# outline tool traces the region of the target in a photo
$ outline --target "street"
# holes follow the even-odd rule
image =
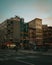
[[[22,51],[24,50],[18,51],[17,52],[14,50],[0,50],[0,65],[52,65],[52,54],[49,54],[45,52],[41,52],[29,51],[30,52],[26,51]]]

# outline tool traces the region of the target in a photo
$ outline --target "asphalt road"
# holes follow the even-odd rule
[[[35,54],[30,53],[26,53],[22,52],[24,53],[18,51],[18,52],[10,50],[0,50],[0,65],[52,65],[52,55],[50,55],[42,53],[33,53]]]

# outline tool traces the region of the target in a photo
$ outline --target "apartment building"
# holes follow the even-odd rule
[[[21,41],[21,37],[23,30],[24,19],[17,16],[6,20],[0,24],[0,28],[3,32],[4,36],[4,40],[6,41],[19,42]]]
[[[43,40],[42,27],[42,19],[36,18],[35,19],[29,22],[29,43],[38,45],[42,45]]]
[[[48,44],[48,26],[46,25],[42,25],[43,33],[43,45]]]
[[[50,45],[52,48],[52,26],[48,26],[48,37],[47,35],[48,41],[47,39],[48,45]]]
[[[24,47],[27,49],[29,45],[29,32],[28,31],[29,27],[28,23],[25,23],[24,26],[24,32],[23,39],[24,37],[23,41]]]

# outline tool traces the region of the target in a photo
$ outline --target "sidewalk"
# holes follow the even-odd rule
[[[35,54],[46,55],[52,55],[52,52],[47,51],[47,52],[36,51],[30,50],[19,50],[19,52],[26,54]]]
[[[19,52],[26,54],[41,54],[43,52],[38,51],[28,50],[19,50]]]
[[[43,55],[52,55],[52,50],[49,49],[47,52],[36,51],[30,50],[21,50],[21,49],[16,52],[14,51],[16,50],[1,50],[0,48],[0,53],[4,53],[13,54],[17,53],[28,54],[32,54]]]

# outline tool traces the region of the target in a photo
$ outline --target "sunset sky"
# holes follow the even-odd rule
[[[43,21],[42,20],[43,24],[48,24],[46,25],[52,26],[52,0],[0,0],[0,22],[4,22],[3,21],[10,18],[11,17],[15,17],[13,16],[17,15],[24,18],[26,23],[27,22],[28,22],[35,18],[41,18]]]

